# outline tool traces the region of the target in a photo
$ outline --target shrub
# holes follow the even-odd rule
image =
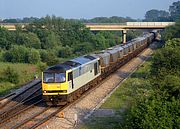
[[[6,81],[17,84],[18,82],[19,84],[19,76],[17,72],[12,68],[9,66],[3,71],[4,78],[5,80]]]
[[[178,123],[179,119],[178,116],[179,112],[179,108],[180,104],[178,100],[167,101],[163,99],[156,97],[152,97],[151,99],[147,99],[141,100],[136,104],[138,105],[133,106],[130,111],[127,118],[126,119],[125,127],[123,128],[129,128],[142,129],[146,128],[150,129],[161,128],[179,128],[180,126]]]
[[[69,46],[65,46],[67,47],[63,47],[59,48],[58,52],[58,56],[62,58],[64,58],[71,57],[73,53],[72,47],[71,49]]]
[[[47,64],[42,62],[39,62],[37,65],[39,70],[42,72],[43,71],[47,68]]]
[[[38,50],[34,49],[31,49],[28,53],[28,63],[35,64],[39,62],[40,62],[41,58],[40,60],[40,55]]]
[[[48,53],[47,60],[47,65],[49,66],[54,65],[58,63],[59,63],[59,59],[57,57],[54,52],[49,51]]]
[[[161,78],[163,79],[165,75],[170,74],[170,73],[174,75],[176,74],[180,74],[179,72],[180,70],[180,49],[179,44],[180,40],[178,39],[172,39],[174,40],[170,40],[166,43],[165,47],[159,50],[154,54],[153,58],[153,62],[152,67],[151,74],[157,76],[155,77]]]
[[[28,32],[29,33],[24,33],[20,32],[22,33],[18,33],[16,38],[16,42],[18,42],[15,44],[22,45],[23,45],[27,47],[34,48],[38,49],[41,48],[41,44],[39,39],[36,34]]]
[[[48,52],[45,50],[42,49],[38,52],[40,53],[41,61],[43,62],[47,62]]]
[[[16,62],[23,63],[27,63],[28,62],[27,58],[28,50],[26,47],[22,46],[20,46],[14,45],[11,49],[3,54],[3,57],[5,61],[16,63]]]

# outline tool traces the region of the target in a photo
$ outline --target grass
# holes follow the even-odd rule
[[[132,74],[130,78],[129,78],[122,84],[119,87],[107,100],[100,108],[109,109],[115,109],[125,108],[129,108],[130,105],[131,107],[131,102],[132,104],[135,100],[134,101],[135,96],[139,95],[140,90],[144,90],[148,89],[149,91],[149,81],[145,78],[148,78],[150,66],[151,65],[151,61],[148,61],[140,67],[136,72]]]
[[[7,82],[1,79],[0,82],[0,96],[1,96],[9,92],[14,89],[19,87],[23,84],[33,79],[33,78],[35,74],[39,74],[40,76],[40,71],[38,71],[37,67],[34,65],[29,64],[17,63],[10,63],[0,62],[0,78],[3,78],[4,75],[3,72],[9,65],[12,68],[18,73],[19,77],[19,82],[18,84],[14,84],[9,82]]]
[[[95,117],[97,118],[93,118],[89,121],[86,121],[89,123],[85,125],[83,125],[78,129],[118,129],[120,126],[119,120],[117,118],[113,117]]]
[[[100,108],[103,109],[114,109],[117,113],[118,114],[123,116],[123,115],[126,111],[126,109],[129,109],[136,101],[137,96],[140,96],[149,94],[150,91],[151,93],[150,81],[149,83],[148,77],[150,73],[150,67],[152,63],[150,59],[141,66],[142,67],[139,67],[137,71],[130,76],[132,77],[129,78],[122,84],[117,89],[101,106]],[[121,128],[121,120],[116,118],[116,116],[114,117],[95,117],[91,116],[89,120],[85,122],[85,124],[81,126],[80,125],[80,129],[108,129]],[[119,112],[120,108],[124,110],[124,112]]]

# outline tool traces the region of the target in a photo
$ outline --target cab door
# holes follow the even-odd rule
[[[68,79],[69,87],[70,89],[74,89],[73,79],[73,75],[72,72],[69,72],[68,75]]]

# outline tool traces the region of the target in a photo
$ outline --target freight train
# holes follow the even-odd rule
[[[117,45],[115,46],[94,54],[85,55],[65,62],[60,64],[55,65],[48,68],[42,73],[42,92],[44,100],[47,104],[48,105],[64,105],[76,99],[89,89],[95,86],[105,78],[109,75],[115,71],[120,67],[136,56],[142,51],[151,43],[156,39],[157,33],[155,30],[154,32],[148,33],[145,34],[126,43],[127,44]]]

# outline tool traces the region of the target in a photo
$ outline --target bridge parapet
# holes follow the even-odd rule
[[[129,26],[166,26],[164,27],[168,26],[173,25],[176,23],[172,22],[127,22],[126,25]]]

